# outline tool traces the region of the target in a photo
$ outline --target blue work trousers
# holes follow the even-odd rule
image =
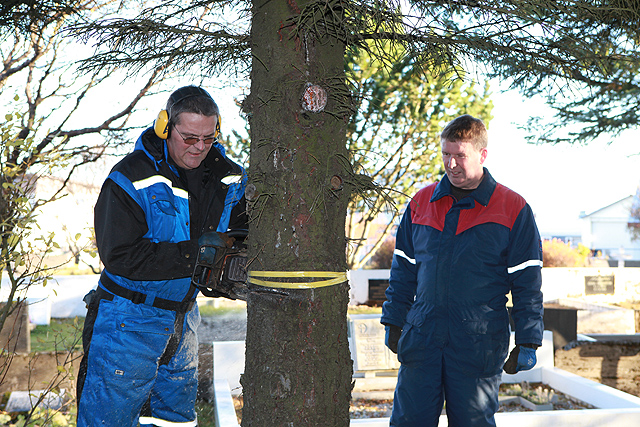
[[[501,374],[487,377],[473,377],[464,372],[458,361],[449,361],[446,356],[446,349],[434,348],[425,352],[423,360],[402,364],[399,371],[390,426],[405,427],[436,427],[446,399],[446,411],[449,427],[495,427],[494,415],[499,406],[498,397]]]
[[[201,318],[196,304],[189,312],[182,314],[132,302],[116,296],[112,301],[103,299],[90,305],[83,336],[85,350],[78,381],[78,427],[90,426],[129,427],[152,425],[191,427],[197,425],[195,405],[197,389],[198,343],[196,331]]]

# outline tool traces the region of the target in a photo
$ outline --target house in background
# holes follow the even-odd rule
[[[583,212],[580,216],[582,244],[591,249],[594,254],[601,253],[609,262],[610,266],[640,267],[640,240],[633,241],[631,234],[628,229],[628,223],[633,222],[629,215],[635,196],[631,195],[616,202],[587,214]]]
[[[567,228],[555,230],[539,229],[542,240],[551,240],[556,239],[561,241],[575,248],[578,244],[582,244],[582,237],[580,231],[576,226],[576,229],[570,228],[572,229]]]

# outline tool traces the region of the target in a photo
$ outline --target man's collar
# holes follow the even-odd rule
[[[484,206],[487,206],[497,184],[486,167],[483,170],[483,178],[480,184],[468,197],[471,197]],[[438,184],[430,200],[430,203],[436,201],[447,195],[451,195],[451,184],[446,173],[442,179]]]

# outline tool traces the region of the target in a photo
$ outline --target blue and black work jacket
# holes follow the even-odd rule
[[[118,285],[145,295],[145,304],[152,305],[156,297],[171,301],[193,300],[197,292],[191,284],[191,277],[198,250],[198,239],[204,232],[215,231],[225,232],[230,228],[247,228],[244,192],[247,178],[243,168],[227,158],[223,147],[216,141],[198,169],[186,170],[177,167],[170,158],[165,141],[155,135],[152,127],[143,132],[136,142],[134,150],[115,166],[104,183],[94,211],[96,239],[100,257],[105,267],[100,282],[114,282]]]
[[[513,305],[512,316],[515,324],[516,344],[527,343],[541,345],[543,333],[541,279],[542,255],[541,241],[531,208],[521,196],[495,181],[485,167],[483,181],[471,194],[457,202],[451,194],[451,185],[447,177],[420,190],[408,205],[397,231],[396,244],[381,322],[402,327],[405,333],[407,328],[418,328],[429,346],[445,347],[452,346],[461,352],[466,352],[461,358],[473,358],[472,347],[478,346],[482,352],[495,352],[495,361],[484,375],[498,374],[508,348],[509,319],[506,307],[507,295],[511,291]],[[398,351],[401,356],[402,338]]]

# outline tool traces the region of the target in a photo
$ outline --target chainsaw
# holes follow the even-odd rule
[[[225,233],[207,233],[198,240],[200,245],[191,281],[194,286],[207,297],[223,297],[234,300],[238,299],[246,301],[249,292],[246,284],[248,276],[246,271],[247,261],[247,247],[244,241],[248,234],[247,230],[231,230]]]

